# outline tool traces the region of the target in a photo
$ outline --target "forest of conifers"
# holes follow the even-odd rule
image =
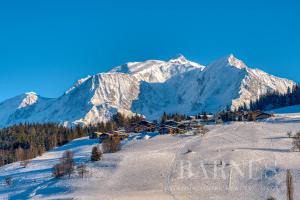
[[[52,123],[42,124],[22,124],[11,126],[6,128],[0,129],[0,166],[11,163],[17,161],[26,160],[31,159],[41,154],[54,148],[65,144],[72,140],[80,137],[87,136],[89,133],[97,131],[102,132],[109,132],[117,129],[122,126],[123,127],[131,123],[137,122],[143,118],[137,115],[130,118],[125,118],[122,114],[118,113],[113,116],[111,120],[105,123],[99,123],[94,125],[86,126],[81,126],[79,125],[71,127],[67,127],[60,125]]]

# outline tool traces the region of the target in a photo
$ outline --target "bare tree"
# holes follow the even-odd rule
[[[73,160],[74,155],[72,151],[65,151],[61,159],[61,163],[63,164],[64,168],[64,173],[69,176],[69,179],[71,175],[74,170],[74,158]]]
[[[52,173],[55,178],[59,178],[64,176],[65,175],[64,172],[64,168],[62,164],[60,163],[59,163],[55,165],[54,166],[52,170]]]
[[[296,150],[300,151],[300,132],[297,132],[293,138],[293,148],[291,149]]]
[[[57,178],[61,177],[65,175],[68,175],[70,179],[70,177],[71,175],[74,170],[74,160],[73,158],[74,156],[73,152],[69,151],[65,151],[63,154],[61,160],[60,158],[60,163],[56,164],[53,168],[53,176]]]
[[[109,137],[111,138],[105,139],[102,143],[102,147],[103,153],[113,153],[119,151],[121,148],[121,143],[120,145],[121,139],[121,138],[117,136],[112,136],[114,137]]]
[[[82,179],[87,172],[88,174],[88,170],[85,168],[87,168],[86,164],[80,164],[77,168],[77,172]]]
[[[290,139],[292,135],[292,131],[289,130],[287,133],[287,134]]]
[[[289,170],[288,168],[286,177],[287,193],[287,200],[294,200],[293,195],[294,191],[293,184],[292,174],[290,168]]]

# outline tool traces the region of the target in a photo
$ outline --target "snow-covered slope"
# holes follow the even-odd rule
[[[74,85],[65,92],[65,94],[67,94],[74,90],[75,89],[82,84],[87,80],[92,77],[89,75],[87,77],[77,80]]]
[[[64,121],[88,124],[91,123],[96,123],[101,121],[105,121],[118,111],[127,115],[131,115],[130,106],[131,108],[131,102],[138,96],[139,90],[139,82],[136,78],[126,74],[102,73],[104,74],[98,74],[91,77],[78,87],[71,92],[61,97],[48,108],[47,112],[51,111],[54,115],[54,120],[57,121],[64,122]],[[64,107],[57,112],[56,109]]]
[[[268,112],[273,113],[283,114],[288,113],[294,113],[294,114],[298,113],[300,116],[300,105],[295,105],[293,106],[289,106],[276,109],[270,110],[272,111],[268,111]]]
[[[299,152],[290,152],[293,139],[287,137],[286,133],[289,129],[294,134],[300,130],[300,118],[274,118],[264,122],[239,122],[228,124],[209,126],[210,131],[202,137],[185,135],[179,136],[159,135],[149,139],[129,141],[123,145],[121,151],[111,154],[104,154],[103,160],[96,162],[89,162],[92,147],[96,145],[99,141],[82,137],[32,160],[25,169],[18,162],[7,165],[0,168],[0,199],[63,199],[96,200],[101,199],[124,200],[140,199],[151,200],[170,200],[174,199],[207,200],[212,199],[221,200],[265,200],[272,196],[279,200],[286,200],[286,170],[291,169],[293,177],[294,191],[294,199],[300,199],[300,170],[299,166],[300,158]],[[51,168],[58,163],[62,153],[67,150],[73,151],[76,165],[86,163],[88,172],[82,180],[76,172],[69,178],[54,179],[51,175]],[[12,177],[12,185],[6,187],[4,177]],[[222,160],[223,165],[219,165]]]
[[[244,63],[232,55],[222,58],[212,63],[206,67],[188,60],[184,56],[181,55],[168,61],[152,60],[141,62],[134,62],[125,64],[114,68],[109,73],[101,73],[93,76],[89,76],[79,80],[59,98],[50,100],[49,101],[33,94],[22,96],[22,95],[6,101],[0,105],[0,126],[4,126],[22,122],[57,122],[67,124],[78,123],[85,124],[96,123],[101,121],[105,121],[118,111],[128,115],[135,113],[141,114],[151,119],[158,119],[164,111],[171,113],[179,112],[186,114],[195,114],[204,111],[215,112],[230,106],[233,109],[256,100],[261,95],[273,91],[284,93],[295,84],[293,81],[272,76],[258,69],[251,69]]]

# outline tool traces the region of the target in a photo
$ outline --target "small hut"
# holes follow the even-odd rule
[[[89,139],[98,139],[99,137],[102,133],[100,132],[91,132],[93,133],[89,133]]]
[[[177,132],[176,128],[169,126],[164,126],[159,129],[159,134],[163,135],[168,134],[175,134]]]
[[[272,115],[268,113],[260,112],[262,113],[260,113],[256,116],[256,120],[260,120],[265,119],[272,117]]]
[[[99,137],[100,144],[103,140],[110,138],[112,134],[106,133],[102,133]]]

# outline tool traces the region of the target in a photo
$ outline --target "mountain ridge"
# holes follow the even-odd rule
[[[276,91],[280,93],[285,93],[296,83],[287,79],[279,78],[257,69],[253,69],[249,67],[242,61],[231,54],[213,62],[206,66],[187,60],[182,54],[167,61],[155,60],[148,60],[141,62],[130,62],[113,68],[107,72],[100,73],[82,78],[77,81],[60,97],[53,99],[44,98],[32,92],[20,97],[20,95],[16,97],[0,103],[0,127],[9,126],[17,123],[32,122],[41,122],[39,123],[52,122],[61,123],[66,125],[77,124],[81,124],[86,125],[108,120],[115,112],[120,112],[129,116],[137,113],[145,116],[150,119],[158,119],[164,111],[172,113],[177,112],[192,115],[203,111],[216,112],[230,106],[233,109],[256,100],[260,96],[269,92]]]

